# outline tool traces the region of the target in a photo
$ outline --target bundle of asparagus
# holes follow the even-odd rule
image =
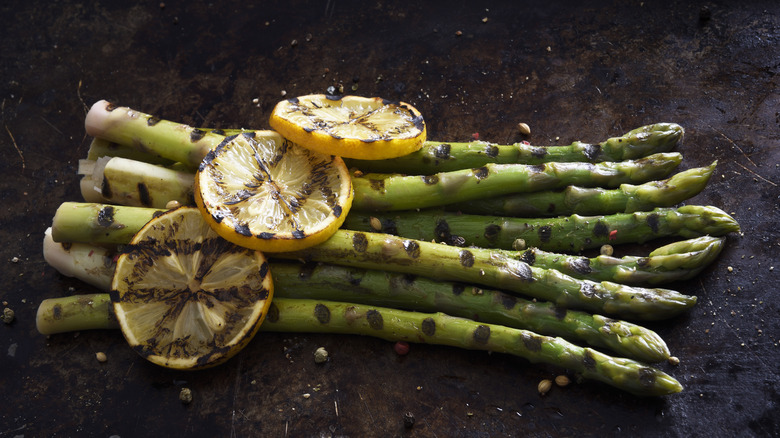
[[[694,306],[697,298],[656,286],[696,275],[720,254],[726,234],[740,230],[735,220],[712,205],[673,207],[703,190],[716,164],[668,176],[682,160],[682,154],[669,152],[682,139],[683,129],[676,124],[655,124],[597,144],[575,142],[568,146],[495,145],[483,142],[461,143],[426,142],[422,150],[401,158],[371,162],[353,160],[355,201],[343,228],[323,244],[298,252],[273,254],[271,267],[276,288],[275,308],[262,327],[267,330],[351,333],[512,353],[533,361],[553,364],[640,395],[662,395],[681,391],[681,384],[661,371],[644,364],[670,359],[669,349],[657,333],[623,319],[654,320],[672,317]],[[95,137],[86,160],[80,164],[84,202],[64,202],[57,211],[43,247],[47,261],[65,275],[75,276],[106,291],[111,283],[113,257],[147,221],[174,205],[192,204],[193,172],[207,151],[238,131],[193,128],[120,107],[95,105],[86,118],[87,133]],[[43,301],[39,313],[39,331],[54,333],[79,327],[78,318],[84,318],[84,327],[113,327],[109,309],[107,294],[88,297],[66,297]],[[670,235],[686,238],[642,256],[578,256],[579,251],[608,244],[636,243]],[[605,348],[627,358],[612,357],[571,342]],[[365,316],[366,326],[353,324],[356,312]],[[330,316],[326,321],[318,317],[324,308]]]

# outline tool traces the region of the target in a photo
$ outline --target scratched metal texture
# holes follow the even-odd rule
[[[134,437],[139,436],[335,436],[483,437],[512,436],[777,436],[780,432],[778,261],[780,98],[777,73],[780,62],[780,8],[776,2],[665,1],[529,2],[390,2],[329,0],[321,2],[85,2],[28,2],[8,0],[2,6],[0,172],[1,301],[17,314],[13,324],[0,324],[0,436]],[[597,141],[649,123],[671,121],[686,127],[682,169],[718,162],[716,174],[705,191],[688,202],[715,205],[733,214],[743,226],[743,235],[730,235],[720,259],[696,279],[671,286],[699,297],[699,304],[687,315],[651,326],[665,338],[680,365],[660,365],[684,384],[684,393],[662,398],[639,398],[597,383],[581,382],[539,396],[536,383],[563,371],[513,357],[414,344],[409,355],[399,358],[389,342],[356,336],[262,334],[226,365],[202,372],[176,372],[153,366],[128,348],[118,330],[39,336],[33,320],[41,299],[94,290],[60,275],[45,264],[41,251],[42,236],[60,202],[79,200],[77,163],[90,145],[82,124],[87,108],[100,98],[195,126],[266,128],[271,109],[281,97],[320,92],[340,83],[347,93],[409,101],[425,114],[430,138],[466,141],[478,132],[480,138],[501,143],[528,140],[535,144],[568,144],[574,140]],[[332,354],[329,363],[315,365],[312,353],[321,345]],[[192,388],[195,400],[186,406],[177,399],[181,387]],[[533,133],[523,138],[516,123],[527,122]],[[407,411],[417,420],[412,428],[403,428]],[[108,355],[105,364],[94,359],[100,350]],[[646,252],[652,244],[628,249]]]

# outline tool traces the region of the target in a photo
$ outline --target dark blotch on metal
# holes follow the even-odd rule
[[[597,144],[587,144],[583,146],[583,152],[586,157],[587,158],[592,161],[597,159],[599,154],[601,150],[601,146]]]
[[[379,330],[383,329],[383,318],[380,312],[374,309],[372,309],[366,312],[366,318],[368,323],[371,328],[375,330]]]
[[[487,145],[484,151],[487,157],[494,158],[498,156],[500,151],[498,147],[494,145]]]
[[[658,233],[659,229],[659,219],[657,214],[654,213],[649,215],[648,216],[646,221],[648,225],[654,233]]]
[[[200,129],[195,129],[191,130],[190,137],[190,141],[194,143],[200,140],[206,135],[207,131]]]
[[[329,323],[330,319],[330,311],[328,307],[323,304],[316,304],[314,311],[314,315],[321,324],[325,324]]]
[[[474,341],[478,344],[487,344],[491,335],[489,326],[484,325],[480,325],[473,331],[473,337]]]
[[[147,120],[147,125],[149,126],[153,126],[160,122],[161,120],[159,117],[155,116],[150,116]]]
[[[461,295],[464,291],[465,290],[465,286],[461,284],[457,284],[457,283],[452,285],[452,289],[453,295],[457,296]]]
[[[488,167],[484,166],[473,170],[474,175],[478,180],[482,180],[488,177],[489,173]]]
[[[593,229],[593,235],[596,237],[607,237],[609,234],[609,227],[605,224],[599,221],[595,225]]]
[[[593,271],[590,265],[590,259],[583,257],[579,257],[570,261],[569,264],[572,270],[580,274],[588,274]]]
[[[443,143],[433,148],[433,155],[437,158],[442,159],[446,159],[450,158],[451,148],[450,144]]]
[[[353,249],[357,252],[363,253],[367,250],[368,242],[367,236],[363,233],[355,233],[352,238],[352,243]]]
[[[489,242],[494,243],[499,236],[502,229],[499,225],[491,224],[485,227],[484,236]]]
[[[115,207],[111,206],[103,206],[98,213],[97,218],[97,222],[99,226],[104,227],[110,227],[114,222]]]
[[[415,259],[420,257],[421,251],[419,244],[415,241],[411,240],[405,240],[403,243],[404,248],[409,257],[413,258]]]
[[[535,250],[532,248],[522,252],[521,257],[520,255],[519,260],[531,266],[533,266],[535,262]]]
[[[459,252],[459,260],[461,265],[468,268],[472,267],[474,265],[475,261],[474,254],[469,251],[464,249]]]
[[[438,175],[425,175],[421,177],[423,181],[426,185],[433,185],[438,183],[439,179]]]
[[[435,335],[436,328],[436,324],[433,318],[430,317],[426,318],[422,321],[421,331],[422,329],[423,334],[430,337]]]
[[[546,243],[550,241],[552,234],[552,227],[548,225],[549,226],[543,226],[538,229],[538,234],[541,242],[542,242]]]
[[[149,190],[145,183],[139,182],[137,185],[137,189],[139,197],[139,200],[144,207],[152,207],[152,200],[150,195]]]
[[[541,351],[542,347],[543,340],[541,337],[530,334],[524,332],[522,335],[522,340],[524,345],[528,350],[533,352],[537,352]]]
[[[593,357],[592,353],[589,349],[585,349],[583,354],[583,358],[582,360],[583,366],[587,369],[595,369],[596,363],[595,359]]]

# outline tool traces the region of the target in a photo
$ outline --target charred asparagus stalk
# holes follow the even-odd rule
[[[700,193],[708,182],[718,162],[714,162],[710,166],[690,169],[680,172],[665,180],[652,181],[639,185],[623,184],[616,189],[590,188],[571,186],[559,191],[543,191],[502,196],[446,205],[447,210],[469,214],[523,217],[545,217],[566,216],[574,214],[585,215],[598,215],[647,211],[660,207],[670,207],[680,203]]]
[[[446,171],[481,167],[489,163],[505,163],[539,164],[547,162],[590,162],[630,160],[661,152],[667,152],[683,139],[684,131],[679,125],[671,123],[660,123],[637,128],[619,137],[611,138],[598,144],[590,144],[577,141],[567,146],[553,146],[541,147],[522,144],[498,145],[482,142],[458,143],[426,142],[422,150],[398,159],[369,162],[354,160],[350,161],[364,172],[375,172],[417,174],[429,174]],[[222,130],[206,128],[195,128],[170,121],[101,100],[94,104],[87,116],[85,126],[88,134],[160,158],[181,162],[195,169],[207,151],[223,140],[224,136],[246,131],[232,129]]]
[[[477,322],[440,313],[422,313],[350,303],[301,299],[275,298],[268,315],[259,330],[273,332],[301,332],[367,335],[391,341],[405,341],[452,346],[460,348],[512,354],[536,363],[544,363],[572,371],[592,380],[600,381],[637,395],[646,396],[661,396],[680,392],[682,388],[678,381],[662,371],[633,360],[609,356],[592,349],[579,347],[562,339],[539,335],[530,331]],[[46,334],[85,329],[112,329],[118,326],[113,318],[108,294],[74,296],[44,300],[38,308],[37,325],[40,332]]]
[[[670,353],[663,340],[653,331],[629,322],[557,307],[549,303],[526,300],[498,291],[457,283],[435,281],[424,277],[326,264],[302,264],[295,262],[272,261],[271,265],[276,297],[333,300],[427,312],[440,312],[490,323],[531,330],[546,335],[560,336],[573,341],[583,341],[592,346],[608,348],[623,356],[647,362],[656,362],[668,359]],[[88,244],[61,244],[53,241],[49,232],[44,239],[44,256],[48,263],[64,275],[78,278],[106,292],[110,289],[114,266],[110,249]]]
[[[724,211],[713,206],[688,205],[675,208],[657,208],[651,211],[595,216],[572,215],[568,217],[550,218],[516,218],[459,214],[435,209],[418,212],[394,212],[381,215],[350,212],[343,227],[360,231],[374,231],[378,222],[382,232],[414,239],[429,241],[433,240],[457,246],[475,246],[490,248],[512,249],[518,240],[524,241],[525,247],[535,247],[543,250],[569,253],[599,247],[605,244],[642,243],[656,238],[674,236],[693,238],[706,235],[721,236],[740,230],[738,222]]]
[[[719,254],[723,245],[723,239],[705,236],[676,243],[668,249],[659,248],[648,257],[628,256],[617,258],[604,255],[592,258],[588,258],[544,251],[532,248],[516,252],[505,252],[506,257],[521,260],[537,268],[555,269],[573,277],[595,281],[610,281],[625,284],[652,284],[657,285],[690,278],[710,264]],[[53,240],[60,242],[105,243],[115,244],[128,243],[127,236],[138,230],[144,223],[163,210],[97,204],[63,203],[57,211],[53,221]],[[126,223],[120,222],[121,218],[131,218]]]
[[[641,183],[665,177],[681,162],[682,156],[677,153],[661,153],[639,159],[618,162],[584,163],[548,163],[537,165],[507,164],[490,164],[474,169],[467,169],[422,176],[404,176],[396,174],[366,174],[352,179],[355,195],[352,207],[358,210],[381,211],[395,211],[438,206],[495,196],[563,188],[570,185],[577,185],[589,187],[616,187],[625,183]]]
[[[618,161],[638,159],[653,154],[670,151],[683,139],[684,131],[682,127],[673,123],[661,123],[639,127],[619,137],[614,137],[597,144],[592,144],[576,141],[567,146],[534,146],[522,143],[516,143],[512,145],[499,145],[482,141],[464,143],[427,141],[420,150],[399,158],[383,160],[365,160],[345,159],[347,165],[368,173],[397,173],[417,175],[429,175],[434,173],[481,167],[490,163],[505,164],[541,164],[551,162],[593,162]]]
[[[615,187],[628,182],[644,182],[665,177],[681,162],[681,155],[676,153],[663,153],[632,161],[592,163],[548,163],[543,165],[489,164],[481,168],[439,173],[431,176],[407,176],[396,174],[368,174],[352,179],[355,195],[352,207],[357,210],[384,211],[432,207],[495,196],[561,188],[571,185]],[[94,202],[111,202],[134,206],[161,207],[171,200],[187,203],[192,197],[192,173],[117,157],[106,158],[94,162],[84,159],[80,165],[80,173],[84,175],[82,182],[82,194],[86,200]]]

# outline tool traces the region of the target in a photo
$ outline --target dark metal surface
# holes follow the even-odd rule
[[[732,4],[728,2],[529,2],[421,2],[417,5],[333,0],[318,2],[164,2],[27,2],[12,0],[0,7],[2,22],[2,128],[0,138],[1,301],[17,313],[14,323],[0,325],[0,436],[447,436],[777,436],[780,432],[780,309],[777,298],[780,234],[777,230],[780,175],[780,98],[777,75],[780,64],[780,7],[773,1]],[[689,202],[717,205],[740,220],[745,234],[730,236],[721,258],[697,279],[672,286],[700,298],[698,306],[685,317],[653,325],[682,363],[662,366],[686,386],[683,393],[665,398],[636,398],[600,384],[582,382],[538,396],[536,384],[561,372],[511,357],[414,344],[409,355],[399,359],[388,342],[368,338],[315,335],[260,334],[241,354],[217,369],[193,373],[168,371],[149,364],[130,350],[119,332],[98,331],[43,337],[33,323],[41,299],[92,290],[49,269],[40,253],[43,233],[60,202],[79,199],[76,167],[89,145],[82,124],[87,109],[95,100],[106,99],[166,118],[201,126],[265,128],[272,107],[284,91],[290,96],[319,92],[341,83],[347,93],[409,101],[425,114],[431,139],[469,140],[477,132],[482,140],[518,142],[517,122],[529,123],[533,144],[567,144],[574,140],[598,141],[648,123],[671,120],[686,127],[683,168],[702,166],[719,159],[717,172],[706,191]],[[313,362],[313,351],[321,345],[329,350],[332,359],[322,367]],[[177,397],[182,386],[192,388],[195,401],[184,406]],[[404,413],[415,415],[414,428],[404,429]],[[108,355],[106,364],[94,359],[99,350]]]

